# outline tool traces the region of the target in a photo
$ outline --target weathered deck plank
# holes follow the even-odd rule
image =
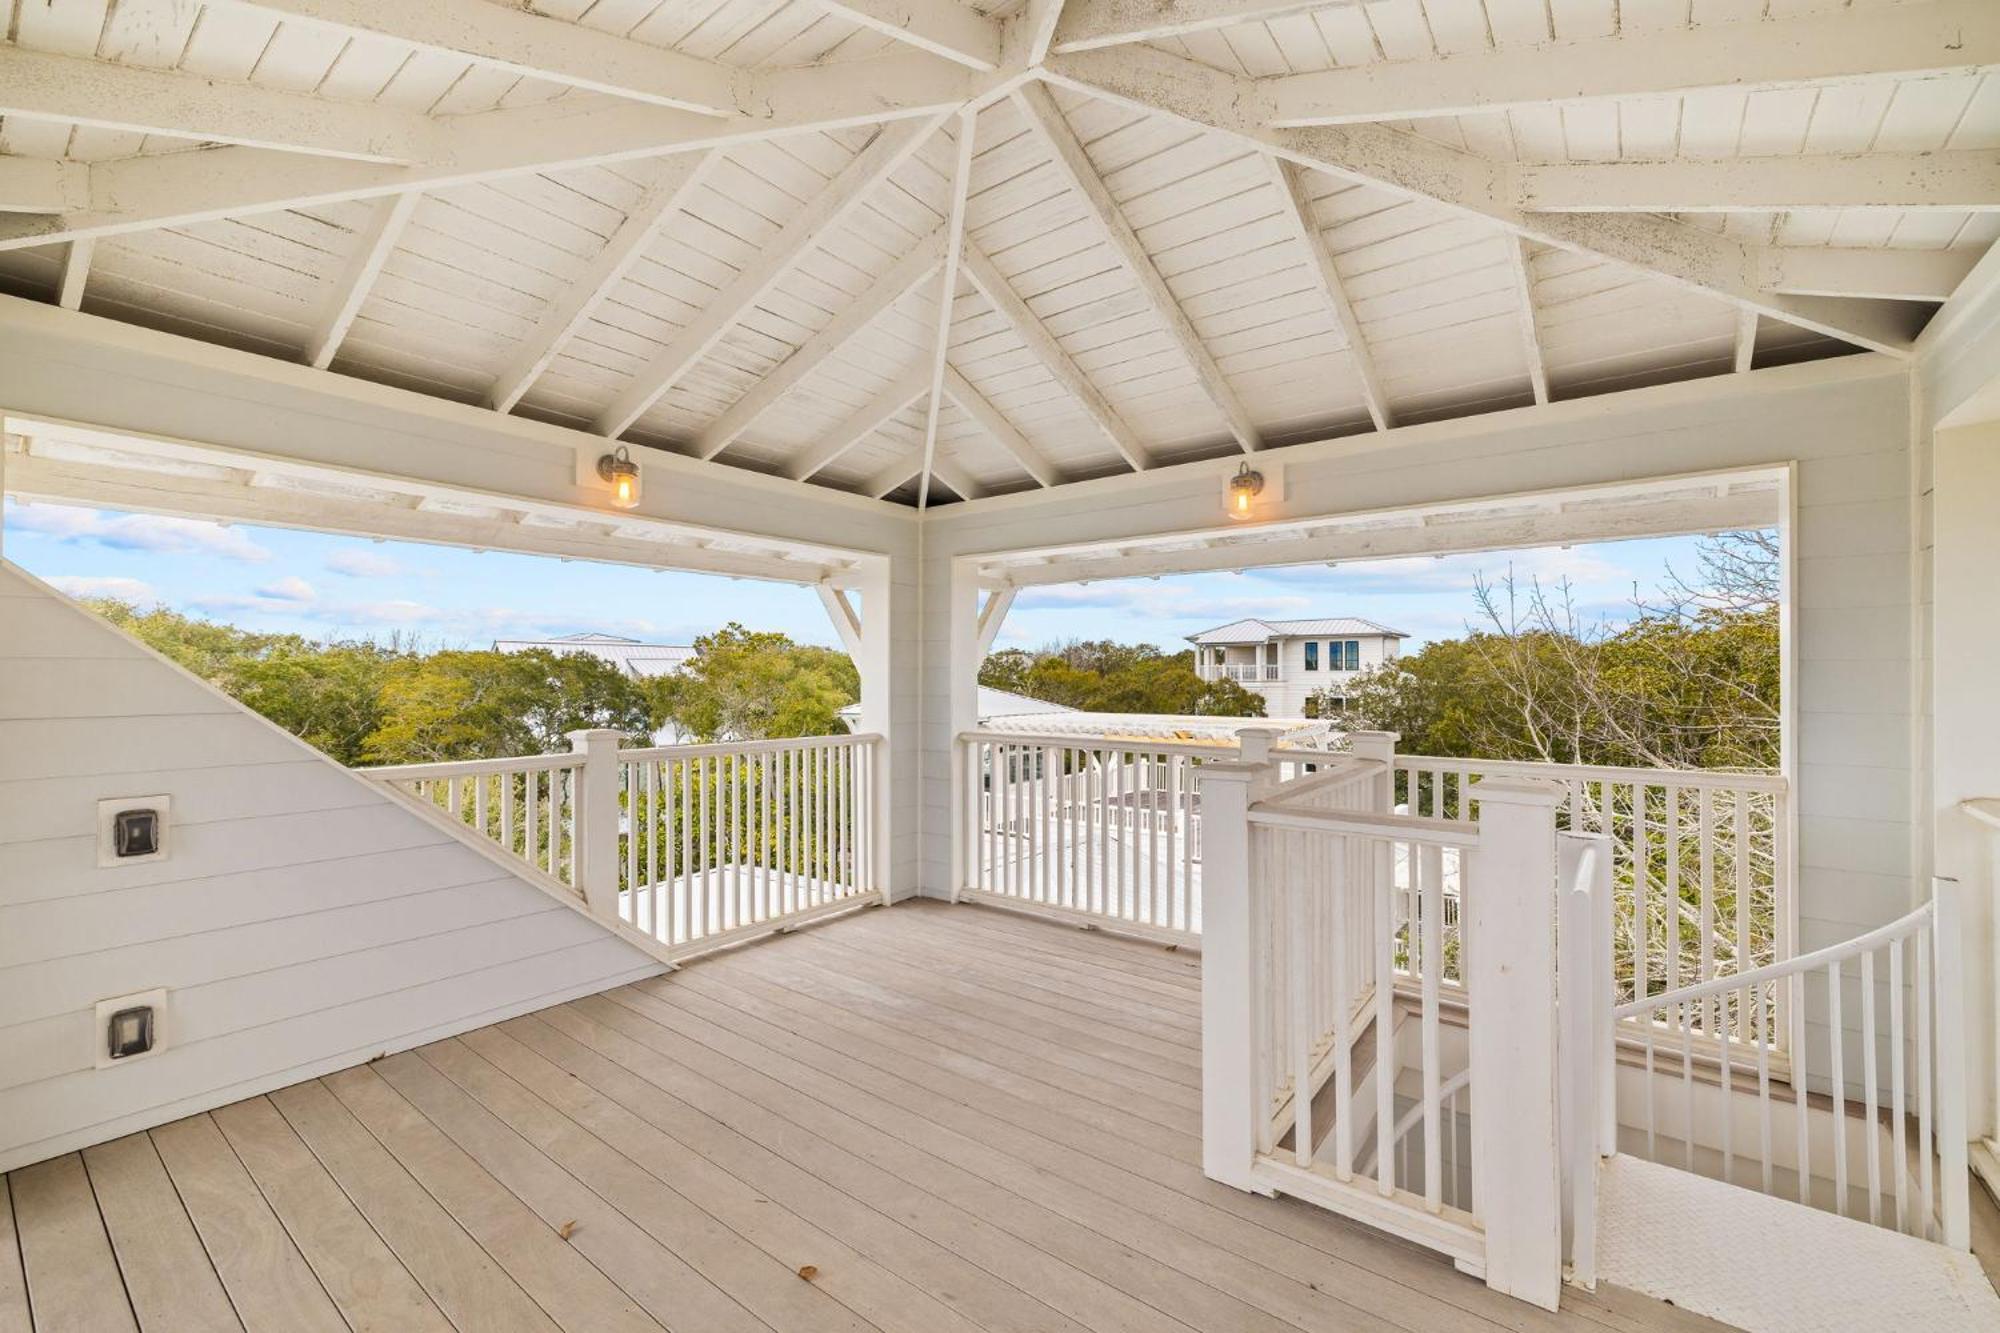
[[[698,962],[678,973],[552,1008],[0,1178],[0,1333],[68,1327],[437,1329],[663,1328],[741,1333],[1150,1333],[1175,1330],[1648,1333],[1715,1326],[1629,1292],[1569,1293],[1553,1315],[1496,1295],[1440,1258],[1300,1203],[1250,1196],[1206,1180],[1199,1169],[1199,957],[980,908],[907,903]]]

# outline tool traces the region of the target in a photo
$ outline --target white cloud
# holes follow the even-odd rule
[[[161,599],[156,589],[142,580],[115,576],[79,576],[58,575],[48,577],[45,581],[60,591],[74,598],[110,598],[141,605],[157,604]]]
[[[328,571],[348,577],[363,578],[386,578],[404,575],[406,571],[402,563],[393,556],[364,547],[343,547],[329,554],[323,563]]]
[[[256,593],[260,597],[284,602],[307,603],[315,601],[318,596],[317,590],[308,582],[296,576],[286,576],[257,589]]]
[[[170,553],[191,553],[250,563],[268,561],[272,553],[240,532],[219,523],[162,515],[118,514],[79,508],[38,504],[13,508],[6,522],[14,532],[34,533],[69,543],[90,543],[114,549]]]

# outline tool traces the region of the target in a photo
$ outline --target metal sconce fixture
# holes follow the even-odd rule
[[[637,505],[639,497],[639,469],[624,446],[619,446],[615,451],[599,458],[596,467],[598,476],[612,487],[612,504],[622,509],[631,509]]]
[[[1242,519],[1250,517],[1254,500],[1264,490],[1264,479],[1261,473],[1254,471],[1246,461],[1229,481],[1228,510],[1231,518]]]

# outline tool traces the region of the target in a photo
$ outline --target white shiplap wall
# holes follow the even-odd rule
[[[456,841],[389,797],[13,567],[0,565],[0,1170],[288,1082],[663,970],[658,962]],[[97,866],[96,805],[101,798],[165,794],[173,799],[168,858],[118,867]],[[166,986],[168,1048],[129,1066],[95,1070],[97,1000]]]

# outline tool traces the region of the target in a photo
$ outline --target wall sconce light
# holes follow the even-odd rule
[[[1254,499],[1264,490],[1264,479],[1261,473],[1254,471],[1246,461],[1230,480],[1228,486],[1228,512],[1232,519],[1246,519],[1251,516]]]
[[[599,458],[596,465],[597,475],[610,485],[612,490],[611,501],[617,508],[630,509],[637,505],[639,498],[639,467],[631,458],[626,447],[620,445],[615,451]]]

